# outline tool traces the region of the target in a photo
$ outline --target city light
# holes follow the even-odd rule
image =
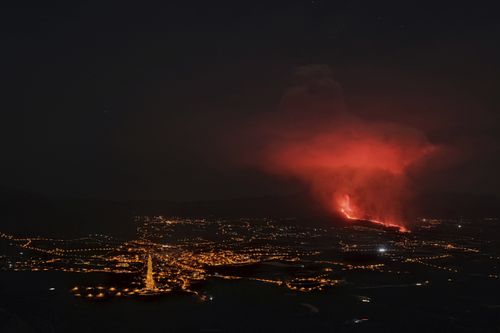
[[[202,300],[211,301],[215,298],[200,290],[200,282],[211,280],[244,280],[259,284],[267,284],[299,293],[318,292],[342,285],[348,272],[363,271],[397,276],[409,273],[409,264],[432,270],[455,274],[459,273],[459,267],[453,261],[457,252],[463,255],[481,255],[477,240],[467,238],[458,243],[448,239],[417,238],[418,234],[398,233],[385,229],[369,229],[365,226],[352,225],[348,228],[324,227],[312,227],[289,224],[268,218],[231,220],[174,218],[159,216],[140,216],[135,218],[137,225],[137,237],[129,240],[120,240],[103,234],[95,234],[75,239],[61,239],[46,237],[19,237],[0,232],[0,240],[6,240],[10,246],[21,249],[16,257],[4,258],[3,267],[8,270],[41,272],[54,271],[85,274],[102,273],[118,275],[122,277],[119,284],[75,285],[68,291],[76,297],[95,300],[117,297],[146,297],[152,295],[166,295],[177,292],[190,294]],[[349,256],[373,253],[374,249],[381,256],[372,262],[358,262],[349,260]],[[444,222],[436,219],[425,219],[426,223],[421,225],[420,232],[427,232]],[[498,279],[496,272],[486,272],[485,278]],[[428,286],[430,280],[411,284],[417,287]],[[371,299],[365,296],[359,296],[360,303],[370,303]],[[325,251],[333,253],[333,257],[325,256]],[[311,245],[297,247],[297,242]],[[47,289],[55,292],[56,285]],[[453,281],[453,277],[447,277],[447,281]],[[275,275],[275,270],[284,272]],[[499,258],[490,256],[493,261]]]

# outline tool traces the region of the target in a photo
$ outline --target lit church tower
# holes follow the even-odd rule
[[[147,271],[146,275],[145,284],[146,289],[151,290],[152,290],[156,289],[155,282],[153,276],[153,268],[151,254],[148,254]]]

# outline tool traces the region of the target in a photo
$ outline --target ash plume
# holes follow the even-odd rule
[[[401,226],[406,225],[405,208],[412,196],[411,171],[424,167],[428,161],[440,151],[440,147],[430,142],[422,132],[414,128],[389,122],[364,120],[347,107],[341,87],[334,79],[329,68],[320,64],[297,68],[291,87],[286,91],[276,111],[257,119],[243,131],[238,160],[242,165],[251,166],[270,174],[298,181],[310,188],[312,193],[331,214],[340,214],[350,219],[368,219]]]

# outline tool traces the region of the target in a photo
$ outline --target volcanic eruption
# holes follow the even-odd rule
[[[344,102],[341,88],[332,78],[330,70],[324,66],[305,66],[296,72],[294,83],[284,96],[277,111],[254,122],[244,135],[246,147],[244,156],[239,157],[246,163],[277,176],[295,179],[308,186],[313,194],[330,213],[343,216],[348,221],[365,220],[391,227],[397,226],[400,231],[406,231],[405,206],[411,198],[409,170],[418,167],[439,148],[429,142],[423,133],[416,129],[388,122],[372,121],[365,120],[348,111]]]

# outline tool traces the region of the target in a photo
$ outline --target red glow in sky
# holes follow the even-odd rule
[[[390,226],[399,226],[405,231],[405,207],[411,196],[409,181],[410,170],[419,166],[438,148],[429,142],[423,134],[415,129],[388,122],[374,121],[367,121],[347,112],[339,85],[329,77],[329,72],[323,68],[313,67],[300,70],[297,84],[286,93],[277,112],[261,120],[250,129],[252,138],[248,139],[254,144],[253,152],[243,158],[267,172],[283,177],[295,179],[309,186],[312,192],[332,214],[341,215],[348,220],[362,219]]]
[[[418,163],[435,150],[423,137],[413,130],[391,125],[356,121],[344,122],[338,121],[325,126],[319,126],[311,129],[299,128],[294,132],[281,133],[278,138],[272,139],[261,152],[261,168],[278,175],[295,178],[309,185],[315,194],[329,211],[340,213],[350,219],[360,219],[380,221],[388,225],[403,225],[404,214],[402,205],[409,194],[407,173],[410,168]]]

